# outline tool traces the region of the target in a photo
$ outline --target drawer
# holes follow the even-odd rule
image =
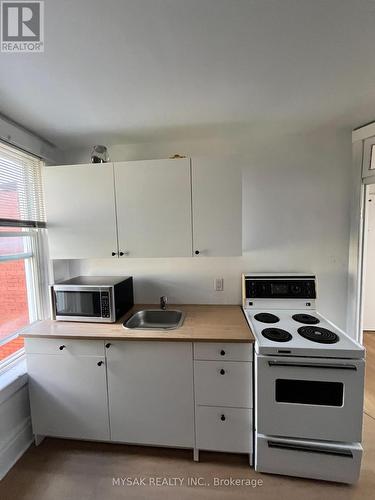
[[[227,452],[252,453],[252,410],[247,409],[197,406],[196,411],[196,449]]]
[[[25,347],[26,353],[41,354],[70,355],[104,356],[104,340],[75,340],[64,338],[55,339],[37,338],[25,338]]]
[[[250,343],[219,343],[201,342],[203,343],[196,342],[194,345],[194,359],[201,360],[246,361],[252,361],[252,353],[253,345]]]
[[[257,450],[255,464],[255,470],[262,472],[287,475],[348,483],[355,483],[359,477],[362,454],[362,446],[358,443],[332,443],[321,441],[310,441],[273,437],[257,434],[256,445]]]
[[[252,370],[253,364],[249,362],[232,362],[210,361],[194,361],[194,375],[196,404],[201,405],[223,406],[249,408],[253,408],[252,379]]]

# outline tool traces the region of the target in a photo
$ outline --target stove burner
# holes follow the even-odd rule
[[[303,313],[299,314],[296,314],[292,316],[293,319],[298,322],[301,323],[313,325],[317,324],[321,321],[319,319],[311,315]]]
[[[306,326],[298,328],[298,333],[303,337],[308,340],[319,343],[326,344],[331,344],[335,343],[339,341],[339,336],[335,333],[327,329],[321,327],[311,326]]]
[[[276,315],[269,313],[259,313],[254,316],[254,317],[256,320],[264,323],[276,323],[280,320],[279,319]]]
[[[292,339],[292,335],[288,332],[285,330],[278,328],[267,328],[262,330],[262,335],[269,340],[277,342],[287,342],[291,340]]]

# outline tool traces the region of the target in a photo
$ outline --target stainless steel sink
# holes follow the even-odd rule
[[[185,317],[185,313],[179,310],[173,310],[149,309],[147,310],[141,310],[132,315],[123,325],[125,328],[132,329],[152,329],[156,330],[165,329],[175,329],[181,327]]]

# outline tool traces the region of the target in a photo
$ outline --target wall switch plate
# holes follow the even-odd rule
[[[222,278],[216,278],[214,282],[214,286],[216,291],[223,291],[224,289],[224,279]]]

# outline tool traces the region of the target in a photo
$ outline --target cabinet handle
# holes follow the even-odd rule
[[[111,343],[106,343],[105,346],[107,349],[111,346]]]
[[[224,375],[225,374],[225,370],[223,369],[221,369],[220,372],[221,375]]]
[[[220,418],[222,420],[220,421],[225,421],[226,419],[225,415],[223,413]]]
[[[63,351],[62,350],[66,347],[65,345],[61,345],[60,347],[59,345],[59,350]]]
[[[221,350],[220,353],[221,356],[224,356],[226,354],[224,350]]]
[[[199,250],[195,250],[194,254],[195,252],[195,255],[199,255],[200,253],[200,251]]]
[[[119,254],[119,256],[125,256],[123,255],[128,256],[129,254],[129,252],[128,251],[122,252],[124,251],[120,251]]]
[[[116,256],[117,254],[117,252],[112,252],[112,256]]]
[[[96,364],[99,366],[103,365],[105,363],[102,361],[100,361]]]

